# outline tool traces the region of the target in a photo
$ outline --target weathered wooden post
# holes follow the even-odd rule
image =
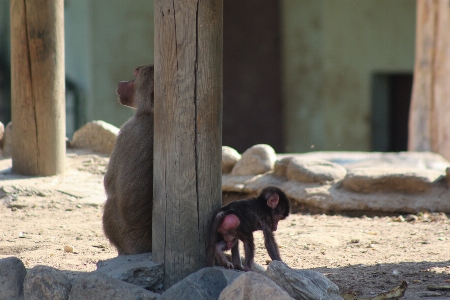
[[[11,28],[11,58],[12,112],[13,135],[12,150],[13,172],[28,175],[54,175],[64,172],[65,152],[65,79],[64,56],[64,0],[10,0]]]
[[[168,288],[190,274],[205,266],[208,227],[213,210],[221,206],[221,157],[222,95],[222,0],[155,0],[155,106],[154,173],[153,240],[153,260],[164,265],[165,272],[164,287]]]
[[[408,146],[409,151],[432,151],[438,153],[450,160],[450,35],[449,31],[450,25],[450,8],[448,1],[426,0],[417,0],[416,51],[412,100],[410,112]]]

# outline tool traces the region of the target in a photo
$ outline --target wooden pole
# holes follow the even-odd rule
[[[12,96],[12,118],[13,130],[12,150],[13,172],[28,175],[54,175],[64,172],[65,152],[65,80],[64,57],[64,11],[63,0],[10,0],[11,22],[11,74]]]
[[[427,0],[417,0],[416,51],[413,90],[410,112],[408,151],[432,151],[440,154],[450,160],[450,42],[450,7],[447,1]]]
[[[153,258],[155,262],[163,263],[165,272],[164,285],[166,289],[206,265],[206,245],[212,212],[221,206],[222,72],[222,0],[156,0],[154,9],[155,17],[155,121],[154,152],[154,196],[153,219]]]

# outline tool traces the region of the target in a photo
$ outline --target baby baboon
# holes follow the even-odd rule
[[[281,261],[281,257],[279,251],[273,232],[277,230],[278,222],[285,219],[289,214],[289,202],[284,192],[275,186],[270,186],[263,189],[258,197],[235,201],[224,206],[215,213],[210,234],[207,262],[207,266],[215,266],[215,258],[221,266],[232,269],[234,268],[247,271],[252,269],[255,248],[253,236],[253,231],[262,230],[264,235],[265,245],[271,259]],[[241,265],[238,242],[240,240],[244,243],[245,259],[244,266]],[[223,252],[231,249],[232,262],[228,262]]]
[[[136,254],[152,251],[152,216],[153,194],[153,144],[154,122],[154,69],[152,65],[135,68],[135,80],[118,83],[117,93],[121,104],[136,108],[135,115],[126,122],[121,128],[114,147],[104,179],[104,185],[107,196],[103,217],[103,228],[106,236],[117,249],[119,254]]]

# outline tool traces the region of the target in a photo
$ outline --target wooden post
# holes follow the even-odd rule
[[[210,220],[213,211],[221,206],[221,156],[222,92],[222,0],[156,0],[154,9],[155,17],[155,126],[154,149],[154,196],[153,219],[153,258],[155,262],[163,263],[165,272],[164,285],[166,289],[206,265],[206,246]]]
[[[12,118],[13,130],[12,150],[13,172],[28,175],[54,175],[64,172],[65,150],[65,80],[64,57],[64,11],[63,0],[10,0],[11,28],[11,74],[12,96]]]
[[[410,114],[408,151],[432,151],[440,154],[450,160],[450,42],[450,8],[448,1],[428,0],[417,0],[416,51],[413,90]]]

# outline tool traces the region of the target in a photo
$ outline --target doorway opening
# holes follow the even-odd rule
[[[372,82],[372,135],[371,139],[372,145],[372,151],[391,152],[407,151],[408,133],[408,126],[410,102],[412,92],[413,76],[411,73],[377,73],[373,75]]]

